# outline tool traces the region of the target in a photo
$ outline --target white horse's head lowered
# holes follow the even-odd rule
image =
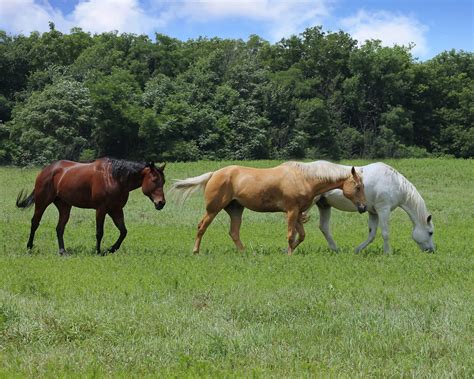
[[[432,215],[427,215],[426,222],[422,223],[419,222],[415,224],[412,234],[413,238],[420,248],[421,250],[431,252],[435,252],[435,247],[433,241],[434,226],[432,222]]]

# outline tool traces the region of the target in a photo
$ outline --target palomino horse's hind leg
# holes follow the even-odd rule
[[[233,241],[234,241],[235,245],[238,250],[243,251],[244,247],[240,239],[240,229],[242,220],[242,216],[244,207],[237,202],[233,200],[224,210],[229,214],[231,222],[229,234]]]
[[[70,205],[64,202],[57,198],[54,203],[57,208],[59,212],[59,216],[58,223],[56,229],[59,248],[59,254],[63,256],[66,252],[64,246],[63,233],[64,235],[65,226],[69,219],[71,209]]]
[[[288,234],[288,255],[292,255],[293,252],[297,245],[295,242],[296,237],[297,233],[296,226],[298,222],[299,215],[300,213],[298,209],[292,209],[294,210],[290,210],[287,212]]]
[[[201,241],[204,234],[207,228],[211,223],[217,214],[217,212],[211,213],[207,210],[206,213],[198,225],[198,230],[194,246],[193,251],[194,254],[198,254],[199,252]]]
[[[119,249],[121,245],[127,234],[127,230],[125,226],[124,218],[123,209],[117,209],[109,213],[116,227],[119,229],[120,233],[119,237],[117,240],[108,251],[108,252],[113,253]]]

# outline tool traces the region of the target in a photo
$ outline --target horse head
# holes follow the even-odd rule
[[[142,191],[145,196],[149,197],[154,204],[157,210],[161,210],[165,206],[166,202],[163,187],[165,183],[165,179],[164,170],[166,163],[163,164],[157,167],[153,162],[148,162],[145,166],[143,173]]]
[[[434,253],[435,247],[433,241],[434,226],[432,222],[432,215],[427,215],[426,222],[422,223],[418,222],[416,223],[412,233],[412,237],[419,246],[421,250]]]
[[[361,176],[357,172],[353,166],[351,170],[351,175],[344,181],[342,189],[345,197],[352,201],[355,206],[356,206],[359,213],[363,213],[367,210],[366,199],[365,195],[364,186]]]

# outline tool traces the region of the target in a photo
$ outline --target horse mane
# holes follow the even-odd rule
[[[283,165],[287,165],[295,168],[299,170],[308,178],[319,179],[325,181],[335,181],[344,180],[348,178],[351,174],[351,170],[352,166],[348,166],[336,164],[328,161],[320,160],[321,161],[307,162],[309,163],[303,162],[292,161],[284,163]],[[362,177],[362,172],[358,168],[357,173]]]
[[[121,182],[127,181],[132,178],[137,178],[146,165],[145,163],[142,163],[124,160],[106,157],[105,159],[109,162],[110,166],[111,164],[111,169],[112,177],[116,179]]]
[[[386,168],[386,174],[394,177],[398,180],[399,190],[405,193],[407,204],[416,211],[417,217],[420,222],[426,223],[427,218],[429,214],[424,200],[414,185],[403,175],[391,166],[385,164]]]

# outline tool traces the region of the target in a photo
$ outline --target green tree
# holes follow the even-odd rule
[[[63,78],[46,87],[42,92],[33,92],[26,102],[16,105],[13,111],[13,120],[7,124],[11,134],[11,138],[16,144],[15,148],[11,153],[14,164],[26,165],[37,164],[42,165],[58,159],[78,159],[82,150],[89,146],[91,131],[94,121],[94,114],[89,91],[83,84],[68,78]]]
[[[143,113],[143,109],[140,105],[141,92],[139,86],[134,77],[131,73],[125,70],[114,68],[110,75],[104,75],[87,82],[91,95],[91,99],[94,106],[97,121],[92,131],[92,135],[96,150],[98,156],[110,155],[119,158],[134,157],[139,155],[139,136],[138,134]]]
[[[325,104],[323,100],[318,98],[302,101],[298,104],[299,112],[295,127],[299,130],[304,132],[308,137],[308,151],[306,156],[313,158],[328,158],[335,159],[339,158],[339,147],[337,144],[334,131],[330,127],[329,115]]]

